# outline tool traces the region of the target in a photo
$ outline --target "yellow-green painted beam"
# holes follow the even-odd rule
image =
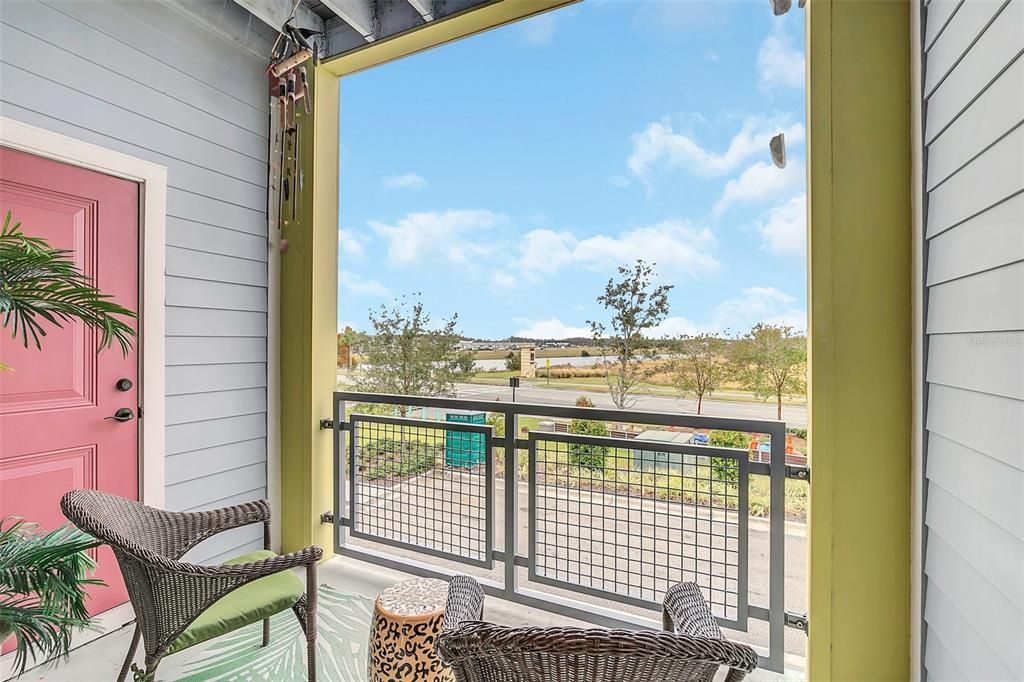
[[[325,62],[324,67],[337,76],[344,76],[475,34],[579,1],[575,0],[498,0],[429,23],[387,39],[377,41],[332,60]]]
[[[320,524],[320,514],[333,508],[332,430],[320,431],[319,419],[332,417],[332,398],[336,380],[337,239],[338,79],[320,68],[310,71],[314,114],[308,117],[298,108],[300,177],[290,181],[302,184],[294,222],[287,205],[281,234],[288,242],[288,250],[281,258],[280,304],[281,469],[281,548],[286,553],[314,543],[322,547],[328,557],[333,550],[332,526]]]
[[[809,399],[810,445],[813,480],[810,503],[808,680],[910,680],[912,311],[911,114],[910,4],[908,0],[811,0],[808,4],[808,116],[810,368]]]

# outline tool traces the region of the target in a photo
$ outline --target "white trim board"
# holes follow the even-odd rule
[[[140,183],[140,339],[141,405],[144,411],[140,419],[140,499],[148,505],[163,508],[165,498],[165,351],[165,236],[167,173],[165,167],[50,131],[0,116],[0,145],[17,150]]]

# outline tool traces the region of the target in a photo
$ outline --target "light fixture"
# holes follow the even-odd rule
[[[769,0],[772,7],[773,15],[778,16],[784,14],[790,10],[792,2],[792,0]],[[803,6],[802,2],[799,6]]]
[[[769,143],[770,155],[775,166],[781,169],[786,167],[785,141],[784,134],[780,133],[771,138]]]

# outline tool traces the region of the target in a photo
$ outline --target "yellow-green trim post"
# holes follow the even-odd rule
[[[336,374],[338,147],[338,77],[308,65],[314,115],[305,116],[301,102],[296,118],[299,131],[299,175],[289,181],[299,187],[295,221],[291,221],[287,204],[281,233],[289,248],[281,257],[280,324],[281,455],[280,459],[281,535],[282,551],[288,552],[313,544],[321,546],[329,557],[334,547],[331,524],[320,524],[320,514],[333,508],[333,478],[332,431],[319,429],[320,419],[332,417]]]
[[[834,680],[910,680],[912,329],[911,55],[910,6],[909,0],[810,0],[808,9],[808,143],[810,354],[809,410],[812,480],[810,506],[808,679],[816,682]]]
[[[576,0],[501,0],[426,24],[392,38],[377,41],[353,53],[321,64],[317,69],[307,65],[313,102],[313,116],[303,114],[301,102],[297,118],[300,134],[300,178],[291,181],[301,183],[295,219],[282,227],[282,233],[290,248],[281,258],[280,295],[280,494],[282,551],[291,551],[314,543],[322,547],[328,557],[334,549],[333,525],[320,523],[322,512],[344,513],[333,509],[332,431],[319,429],[319,419],[333,417],[332,395],[336,384],[338,189],[339,167],[339,81],[342,76],[391,61],[563,5]]]

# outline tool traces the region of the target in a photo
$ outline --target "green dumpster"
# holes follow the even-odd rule
[[[485,437],[483,433],[466,431],[446,430],[445,435],[445,465],[456,467],[472,467],[484,463],[486,458],[486,450]],[[446,414],[446,421],[450,422],[481,425],[486,424],[486,413],[464,410],[450,411]]]

